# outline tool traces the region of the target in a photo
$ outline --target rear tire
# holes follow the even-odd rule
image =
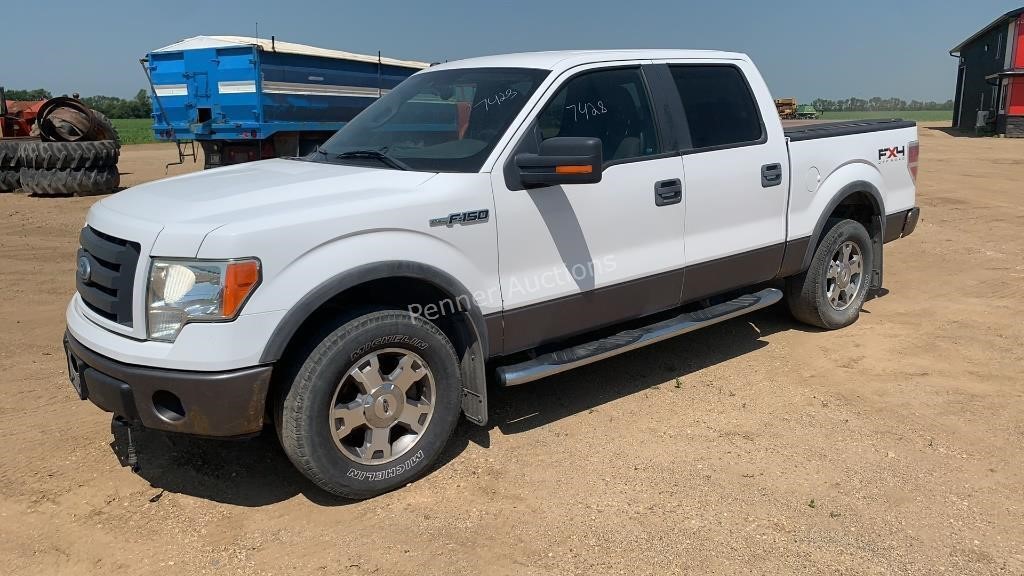
[[[856,321],[870,288],[873,265],[872,243],[867,231],[860,223],[847,219],[830,219],[826,225],[825,234],[815,252],[807,271],[786,279],[786,301],[793,316],[801,322],[827,329],[836,329],[848,326]]]
[[[367,313],[340,326],[323,339],[302,362],[277,414],[282,445],[289,458],[302,473],[323,489],[338,496],[355,499],[369,498],[402,486],[426,474],[441,455],[461,414],[462,383],[456,355],[448,338],[433,323],[407,312],[389,310]]]

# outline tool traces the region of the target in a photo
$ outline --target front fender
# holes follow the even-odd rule
[[[277,360],[295,332],[310,313],[342,291],[365,282],[392,277],[401,277],[422,280],[433,284],[454,299],[470,303],[469,313],[478,336],[486,350],[488,336],[484,316],[500,304],[496,271],[481,270],[464,254],[451,245],[423,233],[401,230],[384,230],[349,236],[320,246],[306,253],[282,269],[272,278],[267,278],[247,305],[246,313],[257,313],[268,310],[288,310],[264,351],[262,361],[269,362]]]

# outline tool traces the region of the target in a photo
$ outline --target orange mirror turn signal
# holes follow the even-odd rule
[[[555,167],[555,173],[560,174],[587,174],[592,173],[593,169],[591,165],[564,165]]]

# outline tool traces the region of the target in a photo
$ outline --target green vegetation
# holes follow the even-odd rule
[[[99,95],[81,97],[77,95],[86,105],[104,114],[109,118],[135,118],[139,119],[151,117],[152,107],[148,91],[140,89],[132,99]],[[9,100],[22,100],[29,101],[50,99],[54,95],[46,89],[38,88],[31,90],[5,90],[5,97]]]
[[[848,120],[900,118],[922,122],[939,121],[951,121],[954,103],[951,99],[944,102],[914,100],[908,101],[898,98],[883,98],[878,96],[867,99],[853,97],[835,100],[817,98],[810,102],[822,114],[821,118],[828,120]]]
[[[85,104],[111,118],[147,119],[151,117],[152,107],[148,92],[140,89],[133,99],[129,100],[116,97],[98,95],[80,98]]]
[[[944,102],[912,100],[908,101],[896,97],[884,98],[876,97],[865,99],[855,97],[837,100],[816,98],[811,102],[818,110],[831,111],[884,111],[907,110],[914,111],[923,110],[927,111],[946,110],[952,110],[955,104],[951,99]]]
[[[52,96],[50,92],[44,89],[22,90],[12,89],[14,90],[5,90],[5,97],[7,100],[24,101],[32,101],[43,100],[51,98]]]
[[[119,134],[122,144],[135,144],[155,142],[152,130],[152,120],[147,118],[145,119],[133,118],[131,119],[113,119],[113,123]]]
[[[946,121],[951,121],[953,114],[953,110],[892,110],[890,111],[833,111],[823,112],[819,119],[828,120],[849,120],[872,119],[899,118],[921,122]]]

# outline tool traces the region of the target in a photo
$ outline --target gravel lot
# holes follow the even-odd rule
[[[62,354],[63,310],[72,292],[77,231],[94,199],[50,199],[0,194],[1,373],[0,434],[8,458],[0,467],[0,553],[6,574],[389,574],[940,574],[1023,574],[1024,562],[1024,342],[1021,325],[1024,272],[1024,140],[954,138],[933,124],[921,128],[920,224],[914,236],[886,246],[886,291],[868,302],[858,324],[839,332],[819,332],[794,323],[781,306],[521,388],[493,392],[491,426],[461,425],[439,469],[413,485],[370,501],[351,504],[331,498],[293,471],[271,435],[244,442],[200,441],[146,433],[140,440],[144,467],[139,476],[119,466],[110,445],[109,416],[72,395]],[[121,168],[126,186],[162,176],[174,149],[163,145],[125,146]]]

